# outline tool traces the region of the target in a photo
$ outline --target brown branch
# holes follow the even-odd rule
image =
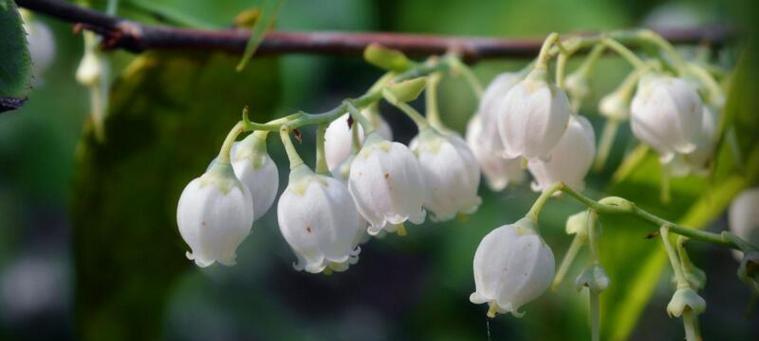
[[[360,56],[366,46],[372,43],[378,43],[413,56],[422,56],[442,54],[454,49],[468,62],[491,58],[522,58],[536,56],[543,39],[503,39],[476,37],[450,37],[414,34],[380,33],[298,32],[268,32],[257,51],[257,55],[293,53]],[[233,29],[207,30],[147,25],[102,13],[59,0],[16,0],[19,6],[66,21],[78,24],[83,28],[93,31],[103,36],[104,48],[109,49],[119,48],[135,52],[153,49],[219,50],[242,54],[250,34],[249,30]],[[692,29],[683,29],[659,31],[661,35],[672,43],[681,44],[707,43],[719,46],[734,36],[733,31],[723,26],[712,26]]]

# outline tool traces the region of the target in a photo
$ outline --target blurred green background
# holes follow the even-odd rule
[[[203,171],[245,104],[251,105],[254,119],[260,121],[300,109],[315,112],[331,108],[343,98],[360,94],[382,73],[357,58],[292,55],[254,59],[242,74],[233,71],[239,57],[218,53],[112,53],[115,71],[105,143],[94,141],[88,123],[88,92],[72,78],[82,53],[82,37],[71,33],[71,25],[36,15],[55,32],[56,55],[53,66],[37,77],[23,109],[0,114],[0,339],[176,340],[295,339],[323,340],[458,340],[513,339],[552,340],[589,338],[585,293],[576,292],[572,283],[584,263],[584,252],[559,291],[549,292],[524,307],[525,317],[500,316],[488,322],[484,306],[475,306],[467,300],[474,287],[471,261],[479,240],[493,228],[519,219],[537,196],[525,182],[495,194],[482,186],[483,206],[466,220],[409,227],[409,236],[378,238],[363,246],[359,263],[348,271],[327,277],[293,271],[294,256],[279,233],[274,208],[260,221],[238,251],[237,266],[198,269],[189,262],[175,223],[176,202],[184,185]],[[576,0],[559,1],[377,0],[287,0],[277,14],[277,28],[284,31],[383,31],[506,37],[541,37],[550,32],[598,31],[646,25],[689,26],[720,23],[749,29],[757,6],[750,1],[705,0],[692,2]],[[651,227],[633,219],[605,219],[601,259],[611,278],[611,288],[602,295],[604,339],[665,340],[682,339],[682,324],[666,315],[665,307],[673,290],[658,239],[644,239]],[[724,208],[739,189],[756,183],[756,168],[738,169],[722,147],[715,176],[682,178],[674,181],[672,204],[658,202],[658,167],[652,154],[621,183],[611,183],[612,172],[636,143],[624,124],[605,171],[589,175],[587,194],[597,198],[605,194],[623,195],[666,218],[715,231],[725,229]],[[748,340],[759,336],[759,313],[747,311],[751,293],[734,275],[738,265],[727,250],[691,242],[692,260],[709,274],[704,296],[709,304],[701,323],[705,339]],[[240,11],[257,6],[257,1],[122,0],[121,15],[145,21],[182,16],[211,27],[228,27]],[[746,156],[756,154],[757,69],[752,58],[744,57],[737,86],[732,87],[725,116],[741,124],[738,141]],[[444,122],[461,133],[477,102],[462,80],[445,78],[439,95]],[[564,231],[564,218],[582,208],[569,199],[551,200],[541,219],[541,228],[558,261],[571,241]],[[591,117],[598,136],[604,121],[596,115],[594,102],[623,79],[629,67],[614,57],[600,62],[593,78],[594,93],[580,112]],[[385,105],[381,108],[398,141],[408,142],[416,132],[411,121]],[[499,72],[522,68],[526,60],[480,62],[474,71],[485,84]],[[281,145],[274,141],[269,148],[279,166],[284,187],[287,168]],[[309,129],[299,150],[313,161],[313,131]],[[731,44],[721,62],[732,68],[739,58]],[[145,14],[148,7],[162,16]]]

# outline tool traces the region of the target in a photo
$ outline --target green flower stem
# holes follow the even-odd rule
[[[667,226],[669,231],[696,240],[707,242],[721,246],[741,250],[759,250],[758,247],[730,233],[724,233],[718,234],[701,230],[681,226],[659,217],[644,210],[638,207],[633,203],[622,198],[616,197],[609,197],[596,201],[574,190],[562,183],[558,183],[543,192],[526,215],[535,217],[540,211],[549,197],[555,192],[560,191],[568,195],[583,204],[587,207],[594,210],[599,214],[630,214],[636,216],[657,226]]]
[[[647,64],[642,60],[633,52],[628,48],[615,39],[609,38],[603,39],[603,44],[616,52],[633,66],[637,69],[643,69],[647,67]]]
[[[710,73],[706,70],[697,64],[689,63],[687,65],[687,69],[691,75],[695,76],[704,86],[708,94],[706,97],[708,99],[707,103],[714,105],[721,106],[724,104],[724,95],[722,89],[718,83]]]
[[[351,146],[352,144],[351,151],[353,155],[357,154],[361,148],[362,142],[361,143],[361,138],[359,134],[359,127],[354,123],[351,127],[351,139],[352,141]]]
[[[316,173],[324,175],[329,173],[329,172],[326,160],[325,149],[325,133],[327,128],[327,124],[322,124],[317,127],[316,133]]]
[[[576,234],[573,239],[564,257],[554,278],[551,286],[552,290],[557,290],[557,289],[565,277],[571,265],[582,247],[585,243],[587,239],[587,235]]]
[[[218,157],[218,161],[221,163],[230,163],[231,156],[230,155],[232,146],[237,139],[238,136],[243,132],[244,128],[244,124],[241,120],[230,130],[225,139],[220,150]]]
[[[654,45],[667,55],[672,63],[675,69],[681,74],[685,73],[687,68],[686,63],[684,59],[667,40],[662,37],[657,33],[651,30],[645,29],[635,31],[635,40],[642,42],[646,42]]]
[[[531,219],[537,224],[539,219],[539,215],[545,205],[550,197],[555,193],[562,190],[566,186],[562,183],[555,183],[543,191],[533,204],[526,216]]]
[[[286,152],[290,165],[290,169],[292,170],[305,163],[304,162],[297,152],[294,146],[290,137],[290,128],[287,126],[282,126],[280,130],[280,136]]]
[[[699,341],[703,340],[700,333],[700,329],[698,325],[698,321],[697,316],[691,311],[685,311],[682,315],[683,322],[685,331],[686,341]]]
[[[665,224],[660,229],[660,236],[664,245],[664,247],[670,262],[670,264],[673,270],[676,282],[678,288],[683,288],[690,287],[688,282],[685,276],[679,259],[677,253],[675,249],[672,245],[670,238],[669,233],[670,226]]]
[[[569,58],[569,54],[565,53],[560,53],[557,60],[556,73],[556,83],[558,88],[564,89],[564,83],[566,71],[566,63]]]
[[[436,73],[429,76],[427,80],[428,83],[426,87],[425,98],[426,117],[431,126],[437,129],[444,129],[444,125],[440,117],[437,96],[437,90],[442,74]]]
[[[548,65],[548,62],[552,56],[551,49],[556,43],[559,39],[559,34],[554,32],[548,35],[548,36],[544,41],[542,45],[538,56],[536,60],[535,68],[547,69]],[[557,45],[556,51],[560,50]]]
[[[591,328],[591,341],[599,341],[600,339],[600,292],[596,292],[588,287],[589,301],[589,313]]]
[[[611,118],[606,120],[599,144],[598,151],[593,167],[594,170],[598,171],[602,170],[606,162],[618,130],[620,123],[618,119]]]
[[[474,93],[478,100],[483,96],[484,90],[482,85],[470,67],[462,62],[461,60],[455,57],[448,57],[451,58],[450,62],[452,66],[452,71],[460,73]]]
[[[580,65],[576,71],[580,76],[587,77],[590,73],[595,65],[596,62],[606,49],[606,45],[602,44],[595,44],[592,49],[588,56],[584,59],[582,64]]]
[[[398,101],[396,97],[389,91],[383,90],[382,94],[386,101],[400,110],[405,113],[408,117],[412,119],[417,126],[420,131],[430,126],[429,124],[424,116],[423,116],[415,109],[406,103],[404,102]]]
[[[591,258],[591,260],[595,265],[599,262],[598,239],[597,233],[598,221],[598,216],[595,210],[590,209],[588,213],[587,218],[588,239]]]

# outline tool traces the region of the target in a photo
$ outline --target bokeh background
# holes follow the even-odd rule
[[[197,269],[184,255],[186,248],[176,229],[175,206],[183,185],[203,171],[245,104],[251,105],[254,119],[261,121],[300,109],[315,112],[333,107],[343,98],[360,94],[382,73],[357,58],[294,55],[256,58],[242,74],[233,71],[239,57],[218,53],[112,53],[115,74],[105,143],[95,141],[88,126],[88,92],[72,78],[83,50],[81,36],[72,33],[71,25],[37,15],[54,31],[56,50],[54,65],[38,76],[23,109],[0,114],[0,339],[175,340],[382,340],[589,339],[585,294],[571,284],[584,263],[584,252],[558,292],[549,292],[524,307],[525,317],[500,316],[488,322],[484,308],[467,301],[474,288],[471,263],[477,243],[490,229],[519,219],[537,196],[525,182],[497,194],[482,186],[483,207],[465,220],[409,227],[409,236],[374,239],[363,247],[359,263],[346,272],[327,276],[297,272],[291,267],[294,257],[278,231],[275,208],[258,221],[238,252],[237,266]],[[540,37],[550,32],[596,31],[647,25],[684,26],[723,24],[743,28],[744,38],[750,34],[756,6],[751,0],[653,1],[568,0],[564,1],[376,0],[287,0],[279,12],[276,26],[282,30],[384,31],[507,37]],[[658,239],[644,239],[651,226],[629,219],[603,219],[602,262],[611,275],[611,288],[602,295],[604,339],[671,340],[682,339],[682,322],[667,317],[665,307],[673,291]],[[723,210],[739,189],[756,182],[756,174],[735,171],[735,161],[723,156],[722,173],[706,178],[692,177],[674,180],[672,204],[658,202],[659,169],[652,154],[622,182],[611,181],[615,169],[636,144],[624,124],[604,172],[589,174],[587,195],[622,194],[666,218],[717,231],[727,228]],[[750,309],[751,293],[734,275],[738,264],[727,250],[691,242],[691,257],[709,276],[704,293],[709,308],[701,320],[705,339],[747,340],[759,338],[759,312]],[[121,15],[149,22],[178,15],[209,27],[228,27],[239,12],[257,6],[254,0],[122,0]],[[756,67],[744,56],[740,85],[733,88],[727,106],[742,115],[737,121],[753,123],[740,131],[744,151],[755,150],[756,121],[751,115],[756,106]],[[446,123],[461,133],[477,102],[462,80],[446,78],[441,86],[441,110]],[[565,198],[550,201],[541,218],[541,229],[559,261],[571,241],[564,231],[564,219],[582,207]],[[622,61],[612,57],[601,60],[593,78],[594,93],[580,111],[593,121],[597,134],[603,125],[593,103],[617,84],[630,69]],[[416,132],[411,121],[385,105],[381,108],[398,141],[408,142]],[[474,70],[484,83],[501,71],[521,69],[526,60],[481,62]],[[719,64],[734,68],[746,41],[741,39],[721,50]],[[279,141],[269,143],[285,184],[287,165]],[[313,131],[307,130],[299,149],[306,158],[313,161]]]

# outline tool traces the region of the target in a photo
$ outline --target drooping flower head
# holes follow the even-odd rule
[[[330,177],[316,174],[303,164],[291,171],[289,182],[278,203],[277,214],[280,231],[298,258],[295,269],[318,273],[328,269],[335,271],[343,271],[358,261],[359,247],[357,238],[366,226],[360,219],[357,209],[347,188],[342,182]]]
[[[551,149],[557,144],[566,128],[572,110],[566,95],[563,91],[547,81],[545,69],[539,68],[534,70],[524,79],[509,90],[501,105],[501,111],[498,115],[497,124],[504,148],[504,157],[509,158],[546,158]]]
[[[351,128],[348,123],[349,114],[346,113],[339,118],[330,123],[325,133],[325,145],[326,159],[329,170],[332,171],[351,154],[352,137]],[[371,110],[363,110],[362,113],[365,114],[376,128],[375,130],[384,138],[388,140],[392,140],[392,132],[390,127],[386,121],[378,114],[371,114]],[[364,134],[363,129],[360,125],[356,125],[353,129],[358,129],[359,138],[360,142],[364,140]]]
[[[228,163],[216,162],[201,176],[191,181],[184,189],[179,200],[177,210],[177,222],[181,236],[192,250],[185,255],[201,267],[206,267],[216,262],[229,266],[234,265],[236,257],[236,249],[250,232],[254,217],[253,204],[250,192],[235,176],[232,166]]]
[[[364,146],[351,163],[348,187],[360,213],[370,224],[369,233],[375,235],[383,229],[391,232],[407,220],[415,224],[419,224],[423,222],[426,215],[423,205],[427,198],[428,193],[419,163],[412,152],[403,144],[386,140],[376,133],[372,133],[367,136]]]
[[[523,218],[513,224],[505,225],[494,229],[483,238],[476,251],[473,265],[476,290],[470,297],[471,302],[477,304],[487,303],[491,306],[487,316],[494,317],[496,313],[511,313],[519,318],[524,314],[518,311],[521,306],[541,295],[550,285],[555,273],[555,265],[553,253],[534,228],[535,223],[528,218]]]
[[[662,162],[669,162],[678,153],[686,154],[695,150],[700,136],[703,119],[703,113],[702,102],[695,88],[685,80],[669,76],[649,74],[642,77],[639,83],[637,91],[631,103],[631,127],[634,134],[638,139],[654,148],[660,155]]]
[[[569,124],[561,139],[551,151],[547,160],[534,159],[529,161],[528,168],[535,179],[532,188],[536,191],[541,191],[558,182],[563,182],[576,190],[582,190],[584,186],[584,179],[592,164],[595,156],[595,135],[591,124],[586,118],[576,115],[571,115]]]
[[[231,151],[231,162],[237,178],[247,187],[251,194],[253,203],[254,219],[256,220],[265,214],[270,208],[275,200],[279,186],[279,174],[276,165],[267,152],[266,143],[266,132],[256,132],[251,134],[241,141],[234,144]]]
[[[464,140],[453,132],[443,133],[437,131],[433,128],[426,128],[410,143],[411,149],[417,157],[429,192],[428,199],[423,206],[430,212],[432,221],[445,221],[453,218],[458,214],[472,214],[479,206],[482,200],[477,194],[480,181],[480,170],[476,159]]]

